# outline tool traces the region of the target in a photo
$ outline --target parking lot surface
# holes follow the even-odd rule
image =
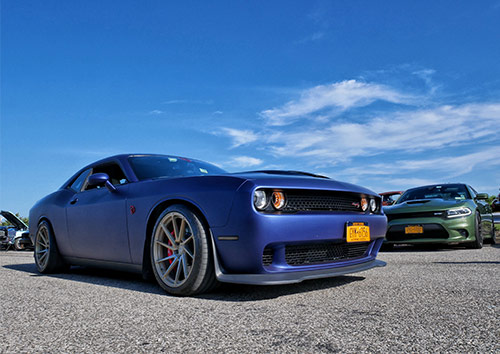
[[[500,248],[487,245],[482,250],[448,249],[419,249],[398,246],[393,252],[380,253],[379,258],[387,262],[387,266],[352,275],[283,286],[258,286],[224,285],[213,293],[191,298],[178,298],[167,295],[155,284],[142,281],[139,276],[108,271],[76,268],[65,274],[46,276],[37,273],[31,252],[0,252],[0,278],[2,303],[0,311],[0,352],[192,352],[196,351],[249,352],[477,352],[500,352]]]

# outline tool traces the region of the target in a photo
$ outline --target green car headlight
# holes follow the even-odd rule
[[[461,208],[447,210],[447,218],[464,217],[472,214],[472,212],[470,208],[465,207],[461,207]]]

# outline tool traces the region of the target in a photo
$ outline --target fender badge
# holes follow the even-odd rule
[[[134,205],[131,205],[130,207],[130,211],[132,215],[136,212],[136,209]]]

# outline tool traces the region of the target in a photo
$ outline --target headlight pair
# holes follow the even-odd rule
[[[280,191],[276,191],[272,192],[270,198],[265,190],[257,190],[254,192],[254,196],[253,200],[255,208],[259,210],[265,210],[270,203],[276,210],[281,210],[285,207],[286,203],[286,197],[284,193]]]
[[[375,199],[369,199],[369,202],[367,198],[363,197],[362,199],[361,197],[361,208],[364,213],[368,208],[369,207],[371,212],[374,213],[376,212],[378,208],[377,203]]]

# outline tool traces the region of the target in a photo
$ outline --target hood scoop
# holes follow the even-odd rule
[[[422,204],[430,202],[430,200],[428,199],[420,199],[422,200],[417,200],[407,201],[406,204]]]

